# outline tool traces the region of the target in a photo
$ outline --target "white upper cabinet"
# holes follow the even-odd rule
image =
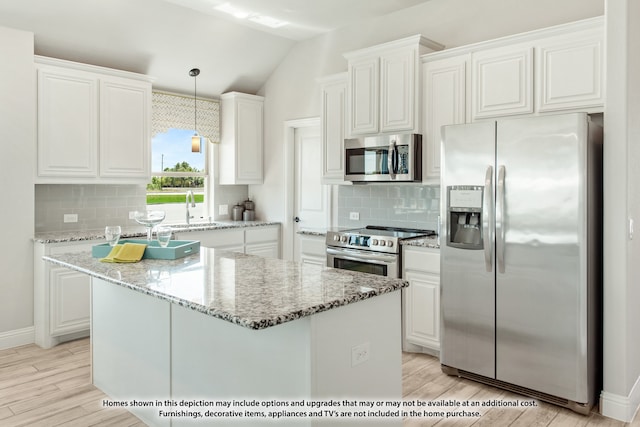
[[[264,97],[235,92],[231,92],[221,95],[221,140],[219,152],[219,180],[222,185],[233,184],[261,184],[263,180],[263,111]]]
[[[348,134],[352,136],[403,131],[412,132],[419,132],[419,110],[420,104],[419,55],[441,49],[442,46],[419,35],[348,53],[344,55],[348,62],[347,108],[348,116]]]
[[[472,109],[474,119],[519,114],[533,113],[533,48],[529,44],[504,47],[477,52],[472,55],[473,78]]]
[[[598,17],[502,38],[427,54],[420,57],[422,81],[423,183],[438,183],[440,172],[441,126],[514,115],[533,115],[552,114],[558,111],[584,111],[590,113],[603,113],[605,100],[604,87],[604,21],[602,17]]]
[[[43,57],[36,57],[38,105],[38,158],[36,182],[43,183],[141,183],[150,181],[151,82],[146,76]]]
[[[43,177],[69,177],[96,178],[98,174],[98,159],[97,155],[98,139],[98,80],[95,75],[84,72],[53,67],[38,67],[38,74],[38,176]]]
[[[466,105],[467,71],[470,61],[470,54],[463,54],[455,57],[423,62],[422,70],[423,78],[423,106],[422,112],[423,124],[423,183],[438,182],[440,174],[441,127],[447,125],[465,123],[466,119]]]
[[[537,45],[537,53],[536,60],[538,81],[537,92],[538,110],[542,112],[590,107],[604,107],[604,81],[603,77],[604,41],[604,34],[601,28],[593,28],[588,30],[567,35],[563,35],[541,40]]]
[[[419,110],[417,102],[420,98],[416,94],[420,86],[417,66],[419,57],[417,48],[406,48],[396,51],[381,55],[380,60],[380,131],[385,132],[412,130],[417,130],[419,126],[416,114]]]
[[[151,117],[151,88],[148,83],[116,78],[105,78],[100,80],[100,176],[105,177],[122,177],[141,178],[147,180],[150,174],[150,144],[139,142],[149,140]]]
[[[334,75],[328,76],[319,80],[321,99],[321,135],[323,154],[323,164],[322,175],[323,183],[328,184],[344,184],[344,149],[346,106],[347,78],[347,72]]]
[[[349,62],[349,94],[350,104],[349,113],[350,118],[349,123],[349,130],[351,135],[356,135],[377,133],[379,129],[379,100],[380,96],[379,77],[379,57],[366,58]]]

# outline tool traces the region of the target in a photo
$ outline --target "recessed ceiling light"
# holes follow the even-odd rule
[[[288,22],[278,20],[267,16],[259,15],[253,15],[249,17],[250,21],[272,28],[278,28],[284,26],[288,24]]]
[[[249,13],[236,8],[230,5],[230,3],[225,3],[215,7],[214,9],[222,12],[227,13],[239,19],[243,19],[247,18],[250,14]]]

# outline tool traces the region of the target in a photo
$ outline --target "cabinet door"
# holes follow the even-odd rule
[[[50,320],[49,324],[50,328],[50,335],[55,336],[82,331],[89,329],[90,321],[90,277],[85,274],[60,267],[50,268],[49,280],[50,286]]]
[[[326,255],[325,257],[319,256],[314,256],[305,254],[301,254],[300,257],[299,262],[302,264],[315,265],[324,267],[325,265],[326,267]]]
[[[324,236],[300,235],[299,238],[299,262],[325,266],[327,265],[326,257],[326,241]]]
[[[223,185],[250,184],[261,184],[263,180],[263,98],[258,96],[244,94],[236,92],[232,92],[221,95],[221,142],[219,146],[219,182]]]
[[[438,350],[440,346],[440,288],[438,275],[409,270],[405,272],[404,279],[410,281],[410,286],[405,289],[405,336],[407,341],[413,344]]]
[[[237,175],[237,183],[252,184],[258,184],[262,183],[263,173],[262,135],[263,123],[263,103],[249,100],[239,100],[237,106],[237,145],[236,149]]]
[[[347,87],[347,78],[346,74],[342,74],[341,76],[321,83],[321,135],[323,151],[323,183],[344,183],[344,148],[346,103]]]
[[[97,177],[98,171],[97,159],[98,135],[98,112],[97,108],[98,80],[93,74],[72,70],[67,70],[55,67],[43,67],[38,69],[38,177]]]
[[[101,177],[138,178],[147,182],[150,178],[150,134],[151,112],[151,84],[144,82],[139,82],[113,78],[102,78],[100,84],[100,173]]]
[[[425,63],[423,67],[423,100],[424,104],[423,113],[423,181],[428,182],[440,179],[441,127],[445,125],[465,123],[466,117],[466,78],[469,55],[464,55],[460,57],[448,58]]]
[[[415,125],[415,114],[417,110],[415,102],[418,97],[416,93],[416,77],[417,49],[411,48],[382,55],[380,59],[380,132],[409,131],[419,132]]]
[[[349,113],[349,131],[351,136],[367,134],[377,133],[379,129],[379,57],[375,57],[352,61],[349,62],[348,70],[349,76],[349,91],[348,95]]]
[[[602,28],[593,31],[543,40],[539,45],[537,53],[538,110],[542,112],[590,107],[604,107],[603,57],[604,45]]]
[[[247,244],[245,247],[245,253],[258,256],[272,258],[279,258],[279,246],[277,242],[271,242],[273,243],[251,244]]]
[[[473,84],[472,99],[473,119],[508,115],[533,113],[533,48],[529,45],[516,45],[507,47],[491,49],[472,54],[473,70]]]

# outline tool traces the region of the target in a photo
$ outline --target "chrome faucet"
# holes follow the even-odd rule
[[[193,192],[189,189],[186,194],[186,223],[190,225],[190,219],[194,217],[191,215],[189,210],[190,200],[191,198],[191,207],[196,207],[195,198]]]

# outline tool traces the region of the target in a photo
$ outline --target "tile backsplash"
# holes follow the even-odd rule
[[[35,186],[35,232],[51,232],[102,229],[106,224],[137,225],[127,217],[130,210],[146,210],[146,185],[113,185],[75,184],[71,185],[53,184],[40,184]],[[72,223],[64,223],[64,214],[78,214],[78,222]]]
[[[354,228],[369,225],[374,225],[437,230],[440,199],[440,187],[409,184],[367,184],[365,185],[338,186],[338,226],[342,228]],[[358,212],[359,220],[353,220],[349,218],[352,212]]]

